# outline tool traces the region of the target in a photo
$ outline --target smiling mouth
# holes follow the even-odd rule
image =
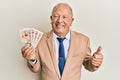
[[[63,28],[65,26],[61,24],[56,24],[56,27],[61,28]]]

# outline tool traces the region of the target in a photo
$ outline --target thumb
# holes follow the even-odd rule
[[[102,47],[103,46],[99,46],[96,52],[97,54],[101,53]]]

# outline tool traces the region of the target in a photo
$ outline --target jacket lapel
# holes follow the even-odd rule
[[[48,32],[48,37],[47,42],[50,53],[54,67],[56,72],[59,77],[60,77],[59,69],[57,63],[56,58],[55,51],[53,43],[54,40],[53,39],[52,30],[49,34]]]
[[[75,36],[73,32],[71,30],[71,34],[69,35],[71,35],[70,40],[70,46],[68,51],[68,55],[66,61],[65,68],[64,66],[63,76],[67,70],[70,70],[68,69],[70,65],[71,59],[74,53],[74,49],[75,45],[74,47],[76,41],[75,40]]]

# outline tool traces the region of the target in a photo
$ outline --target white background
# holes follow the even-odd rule
[[[101,67],[95,72],[90,72],[86,70],[83,67],[82,72],[82,80],[120,80],[119,76],[120,66],[120,50],[120,31],[120,1],[118,0],[0,0],[0,80],[40,80],[40,74],[34,73],[31,72],[28,68],[26,64],[26,60],[23,59],[20,51],[21,47],[21,43],[19,35],[19,30],[23,28],[24,27],[33,27],[40,30],[40,31],[45,32],[49,31],[51,29],[50,20],[49,16],[51,15],[51,11],[54,5],[58,3],[59,2],[66,2],[71,5],[71,6],[73,10],[75,20],[71,28],[71,29],[85,34],[90,38],[91,42],[91,46],[92,52],[96,51],[97,47],[102,44],[103,48],[102,52],[104,56],[104,61]]]

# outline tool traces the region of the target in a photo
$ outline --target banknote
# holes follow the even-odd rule
[[[36,47],[39,42],[39,41],[41,38],[43,34],[44,33],[34,28],[24,28],[19,31],[20,33],[20,37],[22,44],[22,46],[30,45],[31,46]]]

